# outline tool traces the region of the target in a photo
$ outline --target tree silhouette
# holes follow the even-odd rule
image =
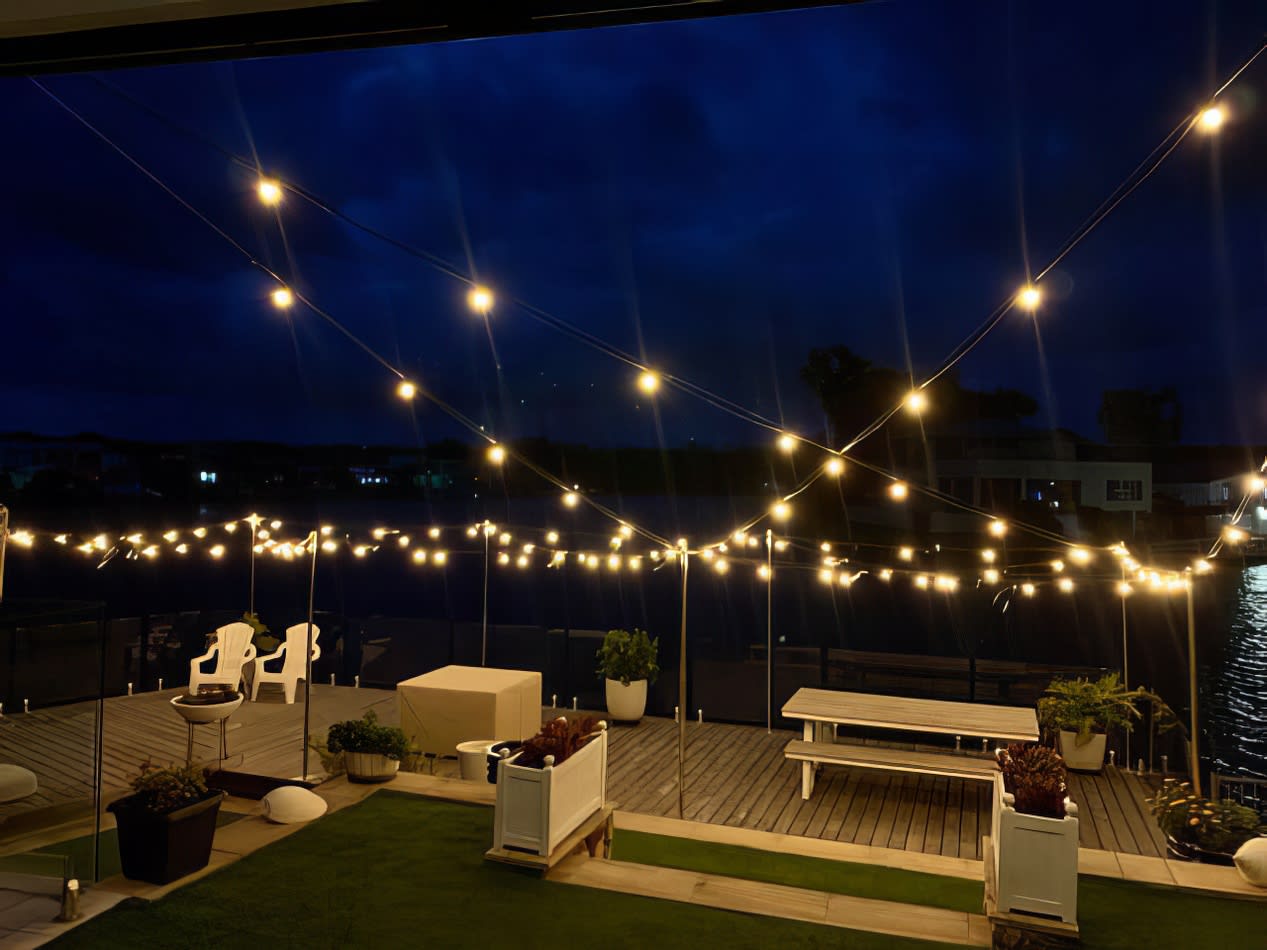
[[[1170,444],[1178,442],[1182,427],[1182,407],[1175,387],[1165,387],[1158,390],[1143,389],[1104,390],[1097,417],[1106,441],[1113,444],[1143,444],[1147,445]]]

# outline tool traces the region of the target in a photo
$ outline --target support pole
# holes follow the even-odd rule
[[[303,754],[301,778],[306,781],[308,777],[309,745],[310,737],[310,688],[312,680],[312,662],[313,644],[315,579],[318,545],[318,533],[315,529],[309,537],[309,542],[311,547],[310,576],[307,611],[307,640],[305,660],[303,745]]]
[[[680,551],[681,569],[681,615],[679,653],[678,726],[678,761],[679,819],[684,818],[684,785],[687,703],[687,587],[689,563],[689,554],[684,548]]]
[[[487,666],[486,655],[487,645],[488,611],[489,567],[490,543],[490,537],[489,524],[486,519],[482,527],[482,531],[484,538],[484,564],[482,610],[481,666]]]
[[[1199,733],[1198,702],[1198,685],[1195,628],[1194,589],[1193,579],[1189,577],[1187,585],[1187,612],[1190,702],[1191,707],[1190,726],[1190,767],[1193,792],[1198,796],[1202,795],[1200,776],[1198,738]]]
[[[249,520],[251,528],[250,563],[250,572],[248,606],[248,613],[254,615],[255,579],[256,575],[255,564],[255,550],[257,539],[257,530],[259,522],[258,515],[253,513]]]
[[[1126,594],[1124,592],[1119,594],[1121,602],[1122,650],[1122,678],[1123,684],[1129,691],[1130,687],[1128,653],[1128,647]],[[1125,761],[1128,771],[1132,762],[1130,740],[1131,732],[1129,728],[1125,732]],[[1124,563],[1121,567],[1122,582],[1126,583],[1126,569]],[[1149,765],[1151,770],[1151,759]]]
[[[765,536],[767,555],[767,671],[767,733],[772,733],[772,703],[773,669],[772,605],[773,569],[772,565],[773,543],[773,531],[767,528]]]
[[[4,568],[5,554],[5,550],[7,543],[9,515],[8,509],[4,505],[0,505],[0,601],[3,601]]]

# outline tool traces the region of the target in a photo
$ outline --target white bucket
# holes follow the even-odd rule
[[[490,747],[495,744],[496,740],[472,740],[459,743],[456,747],[459,759],[461,779],[466,780],[482,780],[487,778],[487,754]]]

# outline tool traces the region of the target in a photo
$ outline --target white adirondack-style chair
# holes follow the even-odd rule
[[[226,685],[239,690],[243,677],[243,666],[254,660],[257,652],[252,640],[254,632],[251,626],[244,622],[233,622],[216,629],[216,639],[205,654],[191,661],[190,668],[189,694],[197,694],[202,685]],[[214,658],[215,666],[211,671],[203,670],[202,664]]]
[[[297,682],[306,676],[306,664],[304,658],[308,635],[308,624],[303,622],[287,627],[285,640],[275,652],[255,659],[251,692],[252,701],[256,700],[261,684],[271,683],[280,684],[283,688],[286,704],[294,703]],[[317,640],[321,630],[315,623],[312,627],[312,659],[314,663],[320,658],[321,652]],[[283,657],[284,653],[284,660],[280,671],[268,671],[265,664]]]

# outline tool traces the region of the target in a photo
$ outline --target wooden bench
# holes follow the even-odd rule
[[[784,753],[787,759],[809,763],[937,775],[972,780],[992,781],[999,769],[993,758],[943,753],[925,752],[819,741],[792,740],[785,746]],[[802,778],[802,799],[808,800],[813,789],[812,772],[808,779]]]

